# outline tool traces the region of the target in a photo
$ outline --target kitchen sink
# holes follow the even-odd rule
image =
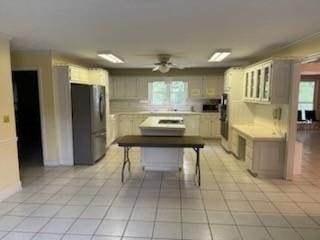
[[[175,120],[165,119],[161,119],[163,120],[159,120],[159,124],[182,124],[182,121],[180,120]]]

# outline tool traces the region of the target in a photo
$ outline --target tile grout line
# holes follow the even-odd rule
[[[132,207],[132,209],[130,213],[125,226],[123,230],[123,232],[121,236],[121,240],[124,236],[125,238],[125,233],[129,224],[130,221],[136,205],[138,197],[139,197],[141,190],[142,187],[145,179],[146,174],[144,171],[144,173],[141,185],[140,186],[138,193],[135,199],[134,203]]]
[[[236,228],[241,239],[246,240],[243,237],[239,227],[237,224],[228,203],[226,198],[225,197],[221,188],[218,183],[218,187],[221,192],[221,194],[225,203],[226,207],[227,207],[230,214],[232,218],[234,223],[235,223],[234,225]],[[222,162],[225,168],[225,165],[221,158],[219,154],[218,155],[214,149],[211,149],[211,151],[213,151],[217,156],[220,162]],[[211,167],[210,169],[211,171],[215,180],[217,181],[216,176],[213,174],[212,169]],[[228,170],[227,167],[226,169]]]
[[[117,193],[113,198],[113,199],[110,204],[107,208],[107,209],[103,216],[100,220],[100,222],[97,226],[91,237],[92,240],[96,234],[96,233],[101,225],[105,219],[110,209],[115,201],[119,195],[119,194],[121,191],[124,185],[125,184],[121,184],[119,189]],[[110,175],[111,176],[117,172],[117,170],[121,168],[121,163],[118,164],[118,165],[113,171]],[[101,190],[103,185],[102,185],[100,189]],[[120,148],[119,151],[117,152],[120,152]],[[107,178],[109,179],[112,177]],[[97,195],[96,193],[95,197]],[[91,203],[93,201],[92,199]],[[115,153],[114,155],[116,155]],[[80,214],[79,216],[81,216]]]
[[[163,179],[163,173],[161,173],[161,180],[160,184],[159,191],[157,199],[157,203],[156,207],[154,220],[156,220],[153,223],[153,228],[151,238],[152,239],[154,238],[154,234],[156,225],[156,221],[158,212],[159,205],[161,196],[162,183]]]
[[[201,199],[204,209],[205,215],[206,215],[207,223],[210,233],[211,237],[211,239],[214,239],[214,235],[212,229],[211,230],[211,225],[208,214],[206,205],[204,200],[202,190],[200,185],[199,188]],[[208,161],[207,156],[203,153],[204,158],[207,163]],[[210,166],[209,169],[211,169]]]

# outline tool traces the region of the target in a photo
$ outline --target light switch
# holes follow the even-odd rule
[[[9,123],[10,122],[10,118],[9,115],[4,115],[3,118],[3,122],[5,123]]]

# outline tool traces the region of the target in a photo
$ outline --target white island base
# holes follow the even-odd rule
[[[141,151],[141,161],[143,166],[145,170],[158,171],[176,171],[180,170],[183,166],[183,158],[184,154],[183,149],[179,148],[142,148]]]
[[[145,170],[156,171],[179,171],[183,166],[184,148],[149,148],[141,148],[141,162]],[[184,136],[185,126],[183,123],[183,118],[179,117],[148,117],[140,126],[141,134],[147,136]],[[178,121],[178,123],[161,123],[161,120],[172,121]]]

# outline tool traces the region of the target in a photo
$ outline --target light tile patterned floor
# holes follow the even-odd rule
[[[93,166],[75,167],[27,168],[23,169],[23,190],[6,200],[0,203],[0,239],[74,240],[104,240],[181,239],[216,240],[257,239],[291,240],[295,239],[320,240],[320,174],[304,169],[304,174],[293,181],[257,179],[250,176],[245,169],[243,162],[237,160],[223,151],[218,142],[209,142],[201,154],[202,187],[198,188],[193,181],[195,155],[193,150],[186,150],[184,168],[180,173],[143,172],[139,162],[139,149],[131,149],[132,172],[123,186],[120,181],[120,175],[123,151],[114,144],[109,150],[105,158]]]

